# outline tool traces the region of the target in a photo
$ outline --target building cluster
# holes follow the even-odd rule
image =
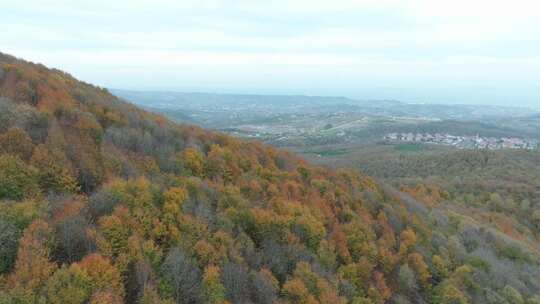
[[[476,136],[459,136],[448,134],[437,133],[433,134],[423,133],[390,133],[383,137],[385,140],[392,141],[413,142],[436,144],[451,146],[462,149],[488,149],[492,150],[503,149],[533,149],[540,148],[538,140],[512,137],[502,137],[500,138]]]

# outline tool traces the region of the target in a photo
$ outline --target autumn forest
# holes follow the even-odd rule
[[[398,185],[382,182],[353,169],[331,169],[310,164],[292,153],[255,141],[243,140],[195,126],[175,123],[157,114],[140,109],[100,88],[77,80],[67,73],[0,53],[0,304],[42,303],[95,304],[138,303],[144,304],[241,303],[351,303],[355,304],[410,303],[540,303],[540,270],[539,221],[535,222],[532,212],[523,211],[527,220],[520,231],[499,229],[486,218],[482,221],[446,207],[443,202],[454,198],[452,191],[431,184],[405,183]],[[478,197],[504,205],[503,198],[477,193]]]

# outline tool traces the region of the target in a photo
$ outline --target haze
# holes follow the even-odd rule
[[[537,1],[345,1],[101,1],[0,1],[0,50],[65,70],[86,81],[112,88],[151,90],[197,91],[231,93],[335,95],[360,98],[395,99],[411,102],[434,103],[469,103],[530,106],[540,108],[540,98],[537,88],[540,70],[540,23],[537,16],[540,6]]]

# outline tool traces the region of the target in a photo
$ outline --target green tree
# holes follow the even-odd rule
[[[459,289],[453,285],[449,283],[442,285],[436,292],[435,298],[438,299],[439,303],[444,304],[467,304],[469,303],[467,299]]]
[[[518,304],[523,304],[524,300],[522,296],[519,291],[508,285],[507,285],[503,288],[502,292],[503,296],[511,303]]]
[[[39,170],[38,174],[40,187],[48,192],[51,191],[59,193],[74,193],[78,191],[79,187],[76,181],[64,164],[51,158],[51,151],[49,151],[45,145],[38,145],[35,149],[30,161],[31,164]]]
[[[86,303],[90,296],[91,288],[91,283],[88,277],[76,264],[68,268],[64,266],[53,274],[46,283],[46,292],[48,303],[55,304],[79,304]]]
[[[202,281],[201,292],[202,290],[202,296],[205,302],[209,304],[217,304],[225,302],[225,290],[224,286],[220,283],[220,271],[219,267],[215,266],[207,266],[203,274]]]
[[[35,168],[26,164],[17,156],[6,154],[0,155],[0,199],[5,199],[20,200],[25,197],[30,197],[39,193],[38,178],[38,173]]]
[[[13,266],[17,254],[18,242],[20,235],[19,229],[17,228],[13,222],[6,218],[0,216],[0,275],[10,271]]]

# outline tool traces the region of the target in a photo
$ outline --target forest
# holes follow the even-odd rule
[[[458,191],[426,183],[388,183],[352,169],[334,169],[313,165],[291,153],[254,141],[242,140],[194,126],[174,123],[160,115],[143,110],[110,94],[107,90],[77,80],[66,73],[0,53],[0,303],[68,303],[72,304],[153,303],[296,303],[300,304],[333,303],[373,304],[384,303],[540,303],[540,255],[538,231],[538,184],[515,188],[514,205],[525,206],[521,214],[530,214],[515,231],[502,229],[521,220],[504,216],[509,196],[477,190],[476,196],[461,196]],[[477,216],[456,211],[476,204],[490,204],[494,212]],[[492,164],[481,157],[470,161]],[[463,189],[457,180],[454,189]],[[493,225],[495,220],[506,225]]]

